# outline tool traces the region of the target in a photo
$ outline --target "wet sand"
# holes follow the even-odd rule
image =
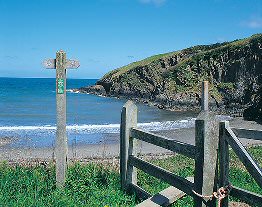
[[[93,159],[119,158],[119,134],[108,134],[107,138],[105,141],[98,144],[79,144],[75,146],[69,145],[68,155],[69,159],[79,160],[88,159],[88,158]],[[0,143],[3,142],[2,147],[0,144],[0,160],[5,160],[17,162],[25,160],[37,159],[42,160],[50,160],[54,159],[54,148],[11,148],[4,144],[7,143],[6,138],[1,141],[0,138]],[[170,131],[166,131],[154,132],[155,133],[179,141],[194,145],[195,128],[187,128],[185,129],[179,129]],[[141,154],[148,155],[169,154],[173,154],[173,152],[164,149],[144,142],[139,141],[138,148],[138,152]],[[245,121],[241,118],[236,118],[230,121],[230,126],[232,127],[254,129],[258,130],[262,130],[262,125],[255,122],[249,121]],[[246,146],[255,145],[262,145],[262,141],[246,139],[240,139],[242,143]],[[115,143],[112,143],[112,140],[115,140]]]

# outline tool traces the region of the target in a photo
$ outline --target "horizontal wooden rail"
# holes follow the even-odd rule
[[[248,191],[245,190],[234,186],[233,187],[230,193],[231,196],[238,198],[243,201],[248,203],[252,205],[257,204],[261,204],[262,202],[262,196],[258,194]]]
[[[195,146],[185,143],[181,142],[159,135],[154,134],[149,132],[146,132],[136,128],[132,128],[131,131],[131,137],[150,143],[161,147],[169,150],[186,156],[193,159],[195,158]]]
[[[153,207],[168,206],[175,202],[179,199],[186,195],[184,192],[172,186],[171,186],[167,188],[158,193],[151,197],[145,200],[141,203],[136,206],[137,207]],[[186,179],[192,182],[193,182],[194,178],[193,177],[189,177]]]
[[[261,169],[257,164],[252,158],[244,147],[238,139],[234,133],[230,128],[231,127],[226,127],[228,135],[227,133],[226,139],[227,141],[234,151],[246,168],[247,170],[252,176],[260,187],[261,189],[262,187],[262,173]]]
[[[129,164],[136,167],[149,174],[166,182],[184,192],[189,195],[194,196],[193,191],[192,193],[193,186],[194,184],[186,179],[182,177],[176,175],[164,169],[147,162],[142,160],[142,159],[132,156],[129,156],[128,163]]]
[[[141,203],[135,206],[138,207],[155,207],[168,206],[175,202],[178,199],[186,195],[185,193],[172,186],[171,186],[167,188],[153,196],[145,200]]]
[[[261,140],[262,142],[262,130],[245,129],[241,128],[231,128],[234,132],[238,138],[244,138],[248,139]]]
[[[128,190],[133,193],[134,191],[136,195],[140,198],[144,200],[149,198],[153,195],[150,194],[146,191],[137,185],[135,184],[130,183],[128,186]]]

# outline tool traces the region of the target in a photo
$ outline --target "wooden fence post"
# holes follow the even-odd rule
[[[208,81],[204,81],[202,84],[202,100],[201,107],[202,111],[195,122],[195,142],[196,148],[195,165],[195,169],[194,184],[195,182],[194,190],[198,193],[204,195],[211,195],[216,189],[216,178],[217,156],[217,152],[219,139],[218,130],[218,123],[214,114],[208,111]],[[204,199],[200,197],[196,196],[194,202],[195,207],[210,206],[215,206],[215,200]]]
[[[209,98],[208,92],[209,88],[208,90],[208,81],[203,81],[202,84],[202,91],[201,106],[201,110],[203,111],[207,111],[209,110],[209,106],[208,106],[209,104],[208,99],[209,101],[208,96]]]
[[[220,173],[219,180],[219,186],[222,187],[223,187],[229,184],[229,146],[225,136],[227,136],[226,133],[226,127],[229,126],[229,122],[227,121],[223,122],[220,122],[219,127],[219,164]],[[220,207],[228,207],[228,196],[222,200],[222,206]]]
[[[130,129],[137,126],[137,108],[135,104],[134,105],[132,101],[128,101],[123,107],[121,115],[120,137],[120,170],[121,184],[121,188],[124,190],[128,190],[128,184],[132,183],[133,184],[137,184],[137,172],[135,168],[135,167],[128,165],[128,159],[129,155],[136,155],[137,153],[136,141],[131,137],[130,136]]]
[[[219,143],[218,136],[218,123],[214,115],[207,112],[202,112],[198,118],[195,123],[195,140],[196,148],[195,167],[195,171],[194,184],[195,182],[194,190],[198,193],[204,195],[211,195],[216,189],[216,178],[217,157],[218,141]],[[215,200],[203,199],[197,196],[195,198],[195,207],[210,206],[215,206]],[[204,202],[206,205],[203,204],[203,200]]]

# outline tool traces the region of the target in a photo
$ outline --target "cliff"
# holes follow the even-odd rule
[[[164,108],[172,110],[195,110],[199,109],[200,103],[200,85],[203,80],[208,80],[210,83],[210,101],[212,109],[221,113],[240,114],[244,114],[245,118],[261,121],[262,115],[262,34],[257,34],[247,38],[230,42],[220,43],[209,45],[204,45],[196,46],[174,52],[153,56],[117,69],[110,72],[100,79],[95,86],[81,88],[80,91],[109,96],[120,97],[125,97],[148,103],[152,103],[160,108]]]

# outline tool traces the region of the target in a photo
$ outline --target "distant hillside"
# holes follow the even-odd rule
[[[174,110],[194,110],[199,109],[200,103],[200,85],[202,80],[209,80],[210,83],[211,103],[213,109],[221,113],[242,114],[248,119],[262,120],[262,34],[257,34],[247,38],[230,42],[220,43],[209,45],[204,45],[196,46],[174,52],[153,56],[117,69],[110,72],[100,79],[94,87],[83,87],[80,91],[110,96],[121,97],[125,97],[154,104],[160,108],[164,108]]]

